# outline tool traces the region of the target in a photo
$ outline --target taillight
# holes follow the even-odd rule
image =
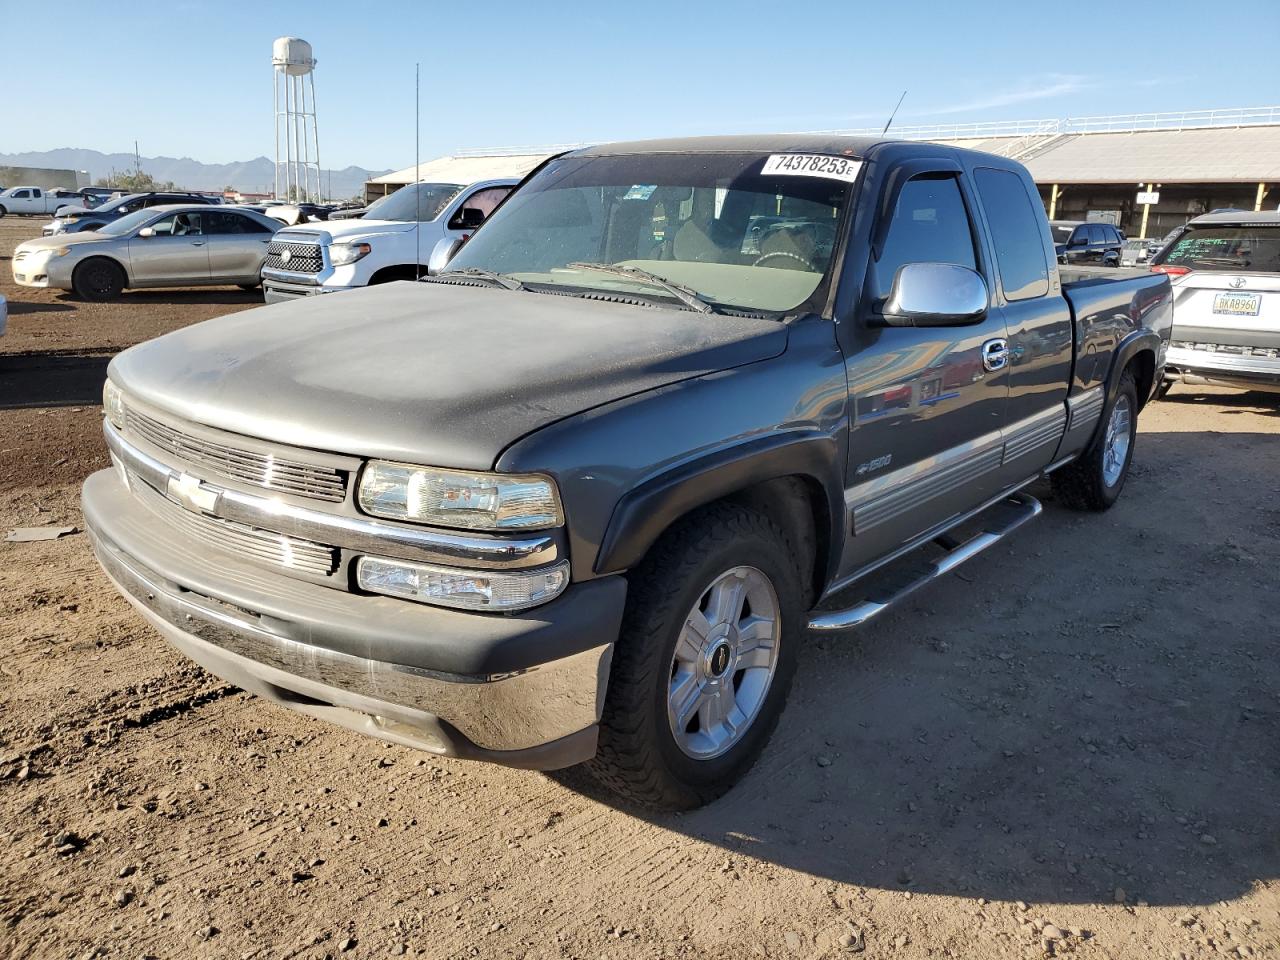
[[[1151,272],[1163,273],[1172,276],[1181,276],[1191,273],[1190,268],[1182,266],[1155,265],[1150,267]]]

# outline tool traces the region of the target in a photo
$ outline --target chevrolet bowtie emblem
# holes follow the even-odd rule
[[[221,492],[205,487],[200,479],[184,474],[170,476],[167,483],[168,496],[175,500],[187,510],[196,513],[214,513]]]

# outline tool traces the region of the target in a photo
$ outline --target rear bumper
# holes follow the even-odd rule
[[[444,755],[538,769],[556,769],[593,756],[611,659],[625,597],[625,583],[618,577],[574,585],[553,603],[515,616],[470,614],[404,602],[343,592],[275,574],[229,553],[183,542],[125,487],[116,471],[103,471],[89,477],[83,492],[84,518],[100,563],[122,593],[171,644],[212,672],[273,702],[372,736]],[[477,648],[481,670],[464,674],[435,669],[429,657],[405,655],[428,636],[438,641],[442,634]],[[511,645],[527,648],[530,642],[557,652],[553,659],[499,672],[486,670],[483,663],[508,658]],[[315,644],[317,619],[323,621],[329,634],[340,628],[352,634],[337,647]]]
[[[1215,385],[1280,393],[1280,359],[1274,359],[1217,353],[1206,350],[1192,350],[1171,347],[1168,351],[1164,379],[1195,385]]]

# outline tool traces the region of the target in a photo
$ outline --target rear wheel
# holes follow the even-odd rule
[[[253,292],[257,290],[261,287],[261,283],[246,283],[242,284],[237,284],[239,288],[247,292]]]
[[[76,267],[72,277],[72,283],[75,293],[83,299],[100,302],[118,298],[124,289],[125,277],[123,270],[115,262],[102,258],[95,258],[86,261]]]
[[[1122,376],[1117,392],[1105,417],[1103,428],[1091,447],[1080,459],[1054,472],[1051,476],[1054,493],[1063,504],[1072,509],[1099,511],[1109,509],[1118,499],[1128,475],[1135,446],[1138,408],[1136,383],[1131,370],[1126,369]]]
[[[631,584],[623,627],[615,652],[596,756],[588,765],[598,780],[632,801],[672,809],[692,809],[721,795],[750,769],[772,734],[786,701],[796,662],[796,646],[802,634],[804,607],[799,563],[787,538],[769,517],[744,507],[722,504],[700,511],[667,533],[628,578]]]

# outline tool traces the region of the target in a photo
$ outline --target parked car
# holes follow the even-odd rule
[[[1197,217],[1180,230],[1180,235],[1153,258],[1151,270],[1171,276],[1178,309],[1168,356],[1162,394],[1176,383],[1221,385],[1243,389],[1280,392],[1280,212],[1234,211]]]
[[[126,288],[216,285],[236,284],[248,289],[256,288],[268,243],[280,225],[277,221],[249,211],[212,209],[205,205],[184,204],[142,208],[103,226],[98,231],[35,239],[18,244],[11,263],[15,282],[23,286],[71,290],[84,299],[98,301],[114,299]]]
[[[473,184],[423,183],[408,186],[371,204],[362,219],[293,226],[281,231],[270,246],[263,272],[264,297],[268,303],[351,289],[400,279],[412,279],[424,272],[434,244],[446,237],[460,238],[471,233],[520,181],[512,178],[481,181]]]
[[[107,372],[104,431],[114,466],[87,479],[82,510],[100,563],[149,622],[182,651],[244,690],[362,732],[440,754],[542,769],[587,762],[604,783],[637,802],[692,808],[726,791],[762,751],[782,710],[806,633],[849,630],[1039,514],[1026,486],[1047,474],[1065,506],[1103,511],[1119,498],[1134,453],[1137,417],[1159,380],[1172,317],[1168,277],[1059,266],[1034,181],[1016,160],[931,143],[792,134],[592,146],[547,161],[431,279],[251,310],[171,333],[116,355]],[[876,580],[876,571],[911,554],[922,565],[914,580]],[[786,217],[743,253],[761,213]],[[1021,602],[978,584],[988,607]],[[817,241],[834,224],[836,244]]]
[[[363,217],[368,210],[368,206],[343,206],[337,208],[330,212],[328,220],[351,219],[358,219]]]
[[[32,186],[18,186],[0,192],[0,217],[10,214],[21,215],[50,215],[72,204],[78,205],[83,202],[82,198],[73,192],[59,189],[49,190]]]
[[[1115,227],[1106,223],[1054,220],[1051,225],[1058,263],[1086,266],[1090,264],[1117,267],[1121,265],[1123,240]]]
[[[1129,267],[1145,263],[1149,257],[1152,249],[1152,241],[1140,239],[1126,239],[1122,245],[1120,265]]]
[[[197,194],[174,192],[147,192],[127,195],[91,208],[67,206],[61,209],[52,222],[44,225],[41,232],[45,236],[55,236],[63,234],[94,231],[122,217],[143,209],[169,204],[214,204],[214,200]]]

